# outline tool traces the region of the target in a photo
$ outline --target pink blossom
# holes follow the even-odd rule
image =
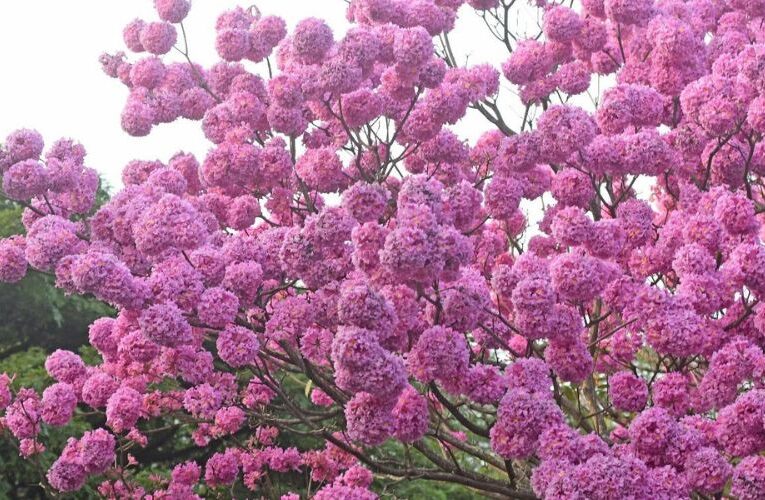
[[[247,365],[251,363],[255,360],[260,345],[256,336],[248,329],[234,325],[228,325],[219,335],[216,343],[219,357],[233,367],[239,367]]]
[[[160,22],[152,22],[144,25],[140,31],[139,39],[142,47],[147,51],[153,54],[160,55],[167,54],[175,43],[177,36],[175,28],[171,24]]]
[[[648,396],[648,390],[644,381],[627,371],[622,371],[612,375],[609,379],[609,390],[611,401],[616,408],[625,411],[640,411],[645,407]]]
[[[161,19],[171,23],[179,23],[185,18],[189,11],[191,6],[189,0],[154,0],[155,7]]]
[[[43,393],[42,402],[42,419],[46,424],[60,426],[66,424],[72,417],[77,401],[77,397],[73,387],[69,384],[60,382],[47,387]]]
[[[116,432],[120,432],[127,431],[135,425],[141,415],[142,398],[140,393],[134,389],[129,387],[123,386],[116,390],[108,399],[106,407],[107,424]]]

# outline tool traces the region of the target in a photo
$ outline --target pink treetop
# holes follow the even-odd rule
[[[102,362],[89,367],[74,353],[56,350],[45,363],[54,383],[40,394],[29,388],[11,390],[11,377],[0,375],[2,422],[29,458],[43,452],[43,426],[65,424],[85,411],[103,414],[105,426],[71,439],[47,473],[45,485],[62,492],[79,490],[91,475],[107,474],[98,491],[107,497],[195,498],[201,482],[222,492],[239,485],[263,496],[278,475],[309,469],[316,498],[376,498],[373,475],[452,482],[484,494],[515,498],[688,498],[732,494],[745,500],[765,497],[765,354],[765,247],[762,241],[765,109],[765,3],[734,0],[586,0],[576,9],[541,1],[525,6],[506,0],[351,0],[347,12],[352,27],[342,34],[318,18],[303,19],[290,31],[283,20],[243,7],[222,13],[215,24],[218,62],[206,68],[191,61],[181,23],[190,14],[187,0],[155,0],[158,20],[134,20],[123,29],[126,53],[101,56],[105,73],[129,88],[120,121],[128,135],[144,136],[181,118],[198,121],[211,147],[203,159],[180,151],[166,162],[134,160],[123,170],[124,189],[96,209],[97,173],[85,166],[85,148],[66,138],[45,149],[41,134],[27,128],[11,133],[0,148],[2,195],[23,205],[25,234],[0,240],[0,281],[18,283],[27,273],[48,272],[66,292],[90,294],[114,306],[118,315],[93,322],[89,337]],[[150,443],[161,422],[172,422],[207,462],[178,462],[167,480],[138,486],[140,465],[125,450]],[[476,9],[507,58],[490,64],[466,65],[449,34]],[[281,444],[294,431],[323,438],[323,447],[299,450]],[[540,32],[514,33],[517,17],[542,20]],[[486,130],[471,144],[458,134],[485,119]],[[184,62],[166,56],[175,46]]]

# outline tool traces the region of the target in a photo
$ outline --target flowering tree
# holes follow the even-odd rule
[[[123,169],[124,189],[93,214],[97,175],[84,165],[85,150],[72,140],[59,140],[45,151],[40,134],[22,129],[9,135],[0,154],[3,195],[24,205],[24,234],[0,241],[0,280],[18,282],[30,269],[55,275],[57,286],[71,293],[92,295],[120,311],[91,324],[90,339],[103,361],[89,367],[73,352],[55,351],[45,364],[55,383],[39,394],[30,389],[10,390],[10,375],[0,377],[1,426],[31,461],[45,448],[39,431],[87,415],[100,417],[101,427],[71,438],[43,479],[50,492],[79,490],[89,476],[104,475],[99,491],[110,498],[188,498],[237,485],[274,498],[278,474],[301,470],[310,474],[302,493],[319,498],[375,499],[374,477],[456,482],[487,497],[568,499],[765,498],[765,305],[765,258],[760,215],[765,209],[765,1],[754,0],[584,0],[577,10],[542,0],[528,7],[507,0],[351,0],[347,11],[353,27],[340,37],[318,18],[304,19],[289,33],[283,20],[247,8],[224,12],[216,22],[218,63],[206,69],[191,61],[182,22],[190,7],[188,0],[155,0],[159,21],[134,20],[123,31],[132,62],[122,52],[102,57],[104,71],[131,89],[121,118],[124,131],[138,137],[179,118],[198,120],[212,147],[204,159],[180,152],[167,162],[134,160]],[[199,452],[196,460],[168,465],[171,473],[139,485],[137,452],[168,426],[187,430]],[[457,17],[477,13],[508,54],[501,65],[460,66],[449,38]],[[472,145],[451,130],[469,111],[486,119],[487,131]],[[314,436],[324,444],[311,450],[280,446],[283,434]],[[540,33],[514,33],[518,16],[542,16]],[[174,48],[184,62],[162,60]]]

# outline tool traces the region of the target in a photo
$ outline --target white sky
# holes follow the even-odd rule
[[[179,150],[191,151],[202,158],[210,145],[203,137],[198,123],[185,120],[156,126],[148,137],[132,138],[120,129],[120,113],[128,91],[121,83],[104,75],[98,61],[100,53],[125,50],[122,38],[122,28],[135,17],[151,20],[157,19],[152,0],[0,0],[0,46],[2,51],[0,85],[0,140],[12,130],[22,127],[37,128],[49,143],[60,137],[71,137],[83,143],[89,153],[87,164],[97,169],[112,187],[119,187],[122,167],[133,158],[166,160]],[[278,15],[284,18],[290,28],[302,18],[313,16],[325,19],[341,37],[348,24],[345,18],[346,3],[342,0],[194,0],[191,13],[184,23],[188,30],[191,58],[207,67],[218,60],[214,47],[214,23],[219,13],[238,5],[247,6],[254,1],[264,15]],[[508,55],[502,46],[489,35],[481,20],[472,9],[462,7],[457,28],[451,36],[457,58],[470,64],[491,61],[497,68]],[[470,117],[458,130],[465,139],[474,140],[489,127],[482,118]],[[516,22],[535,29],[538,21],[535,14]],[[507,105],[518,102],[506,86],[503,91]],[[503,109],[509,122],[519,112]],[[143,56],[127,54],[131,61]],[[179,60],[171,51],[170,60]]]

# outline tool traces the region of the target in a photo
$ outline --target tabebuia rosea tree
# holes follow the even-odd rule
[[[86,416],[99,422],[92,430],[72,437],[41,479],[49,493],[76,491],[94,475],[105,498],[181,499],[251,490],[252,497],[372,499],[381,493],[379,479],[453,482],[489,498],[605,499],[765,498],[765,278],[762,214],[765,208],[765,0],[584,0],[572,7],[540,0],[531,5],[510,0],[351,0],[346,9],[351,28],[338,34],[319,18],[303,19],[288,31],[285,21],[252,8],[223,12],[215,23],[218,63],[204,68],[190,59],[182,23],[190,8],[188,0],[155,0],[158,19],[132,21],[124,30],[125,52],[102,56],[104,71],[130,89],[120,123],[134,137],[181,118],[198,121],[211,146],[203,158],[179,151],[166,162],[134,160],[123,171],[124,188],[98,210],[92,208],[98,180],[80,144],[64,138],[44,148],[42,136],[27,128],[9,134],[0,153],[3,195],[24,205],[24,234],[0,241],[0,280],[14,283],[31,271],[54,274],[57,286],[73,294],[89,294],[114,306],[117,315],[99,319],[90,326],[90,344],[100,353],[101,363],[89,366],[73,352],[55,351],[45,365],[55,382],[40,394],[31,389],[11,390],[12,373],[0,378],[1,429],[31,461],[45,448],[44,429]],[[449,38],[459,17],[480,15],[505,55],[494,64],[463,65],[456,44]],[[171,427],[187,450],[153,466],[152,480],[139,482],[141,449]],[[299,472],[305,480],[299,492],[279,491],[280,475]],[[466,120],[486,127],[479,140],[468,142],[458,135]],[[285,437],[311,437],[314,447],[288,447]]]

